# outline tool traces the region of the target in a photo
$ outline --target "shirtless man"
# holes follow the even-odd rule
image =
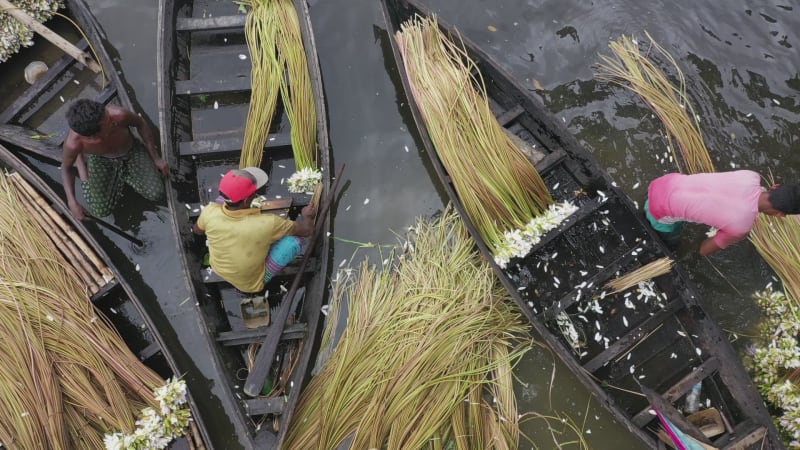
[[[70,129],[64,142],[61,170],[62,180],[70,210],[75,218],[85,219],[87,212],[98,217],[110,215],[117,206],[122,195],[124,184],[128,184],[141,195],[151,201],[160,201],[164,195],[164,186],[161,176],[169,175],[169,165],[158,154],[152,131],[143,118],[124,108],[104,105],[88,99],[81,99],[72,103],[67,113],[67,119]],[[75,174],[72,167],[77,168],[84,195],[88,205],[88,211],[75,199]],[[144,145],[134,138],[130,130],[131,126],[135,127],[144,141]]]

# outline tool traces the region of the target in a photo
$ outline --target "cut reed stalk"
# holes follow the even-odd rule
[[[495,248],[503,241],[505,233],[522,228],[534,217],[543,212],[553,201],[545,184],[533,166],[497,121],[488,103],[485,86],[479,71],[462,46],[453,42],[439,30],[436,20],[417,17],[403,25],[396,37],[410,84],[412,96],[420,111],[438,155],[450,176],[466,212],[486,243]]]
[[[786,296],[800,306],[800,249],[797,244],[800,240],[800,217],[795,215],[783,217],[772,217],[761,214],[755,221],[754,227],[750,235],[750,239],[761,256],[772,268],[781,280]]]
[[[637,285],[642,282],[647,281],[667,273],[672,269],[674,262],[670,257],[662,257],[622,276],[616,278],[606,283],[605,288],[612,290],[607,294],[612,294],[620,292]]]
[[[0,405],[0,441],[18,448],[102,448],[103,433],[121,430],[132,433],[138,413],[143,406],[157,406],[152,390],[165,383],[131,353],[122,339],[87,299],[85,290],[77,280],[77,273],[66,261],[44,229],[27,215],[22,205],[27,201],[16,185],[3,176],[0,180],[0,208],[5,212],[0,217],[0,336],[4,337],[0,351]]]
[[[401,256],[395,270],[375,268],[364,262],[355,275],[336,288],[331,310],[338,311],[344,301],[349,301],[348,320],[337,346],[324,367],[303,392],[285,444],[289,448],[336,448],[348,440],[350,448],[447,448],[450,441],[456,449],[516,449],[519,436],[516,406],[513,394],[512,365],[526,349],[508,350],[525,331],[520,315],[488,265],[474,250],[474,244],[456,214],[449,208],[435,223],[417,222],[413,253]],[[329,338],[333,331],[327,326],[325,333]]]
[[[640,53],[637,40],[624,36],[608,44],[615,56],[600,55],[602,63],[598,64],[596,76],[599,80],[613,83],[628,89],[639,95],[661,120],[667,131],[668,145],[680,172],[687,173],[714,172],[714,167],[704,142],[696,114],[687,96],[684,76],[673,57],[652,38],[649,34],[645,33],[650,42],[650,46],[644,54]],[[662,56],[674,69],[678,79],[678,87],[674,86],[656,64],[647,58],[652,49]]]

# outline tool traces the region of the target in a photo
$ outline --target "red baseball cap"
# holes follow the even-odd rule
[[[267,183],[268,179],[268,175],[261,169],[256,167],[248,167],[241,169],[231,170],[224,175],[221,180],[219,186],[219,192],[226,200],[233,203],[237,203],[246,199]]]

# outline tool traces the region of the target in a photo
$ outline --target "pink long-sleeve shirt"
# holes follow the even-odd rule
[[[751,229],[758,214],[758,199],[763,190],[760,184],[760,174],[747,170],[729,172],[686,175],[675,173],[667,174],[652,181],[648,189],[649,212],[660,223],[671,223],[682,221],[701,223],[717,228],[718,232],[713,239],[720,248],[724,248],[746,237]]]

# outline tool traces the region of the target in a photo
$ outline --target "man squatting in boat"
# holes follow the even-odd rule
[[[196,234],[206,234],[210,256],[209,261],[214,271],[237,289],[245,293],[261,292],[267,282],[295,258],[301,250],[301,237],[310,236],[313,230],[314,208],[310,205],[303,208],[301,212],[302,220],[296,222],[273,214],[263,214],[260,208],[251,206],[258,190],[267,184],[268,176],[261,168],[249,167],[242,169],[229,171],[221,179],[219,185],[220,199],[204,207],[193,229]]]
[[[712,254],[747,237],[759,213],[778,217],[800,213],[800,184],[775,184],[767,190],[761,187],[759,174],[748,169],[728,172],[687,175],[676,173],[667,174],[652,181],[648,188],[648,197],[644,206],[645,214],[653,228],[669,243],[674,243],[679,237],[686,222],[701,223],[718,229],[716,234],[702,242],[698,253],[705,256]]]
[[[165,193],[162,177],[169,175],[169,165],[159,156],[152,131],[142,117],[124,108],[104,104],[88,99],[79,99],[71,104],[67,112],[67,119],[70,129],[64,142],[61,171],[62,180],[70,210],[75,218],[85,219],[87,211],[75,198],[74,175],[73,167],[76,167],[89,213],[97,217],[111,215],[121,199],[124,185],[128,184],[137,192],[148,200],[160,201]],[[134,138],[130,130],[131,125],[137,129],[144,143]]]

